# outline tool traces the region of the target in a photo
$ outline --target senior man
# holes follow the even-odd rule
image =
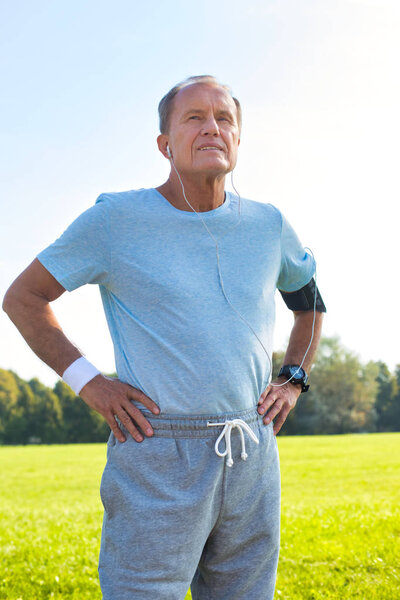
[[[280,477],[276,436],[301,392],[307,390],[306,380],[319,339],[324,306],[313,279],[315,264],[284,217],[274,206],[241,198],[225,190],[225,176],[235,168],[240,140],[241,107],[228,88],[210,76],[191,77],[170,90],[160,102],[159,150],[172,165],[168,180],[157,188],[100,194],[94,206],[79,216],[55,242],[42,251],[10,287],[2,305],[36,354],[68,382],[87,404],[105,417],[111,429],[107,447],[107,460],[100,487],[104,516],[99,563],[100,582],[104,600],[183,599],[190,584],[193,600],[264,600],[273,599],[279,552],[280,510]],[[49,305],[66,290],[71,291],[86,283],[98,284],[114,346],[118,379],[110,379],[99,372],[65,336]],[[294,315],[294,324],[280,377],[270,384],[275,291],[277,287]]]

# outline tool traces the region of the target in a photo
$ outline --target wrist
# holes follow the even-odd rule
[[[292,388],[297,389],[301,392],[301,386],[296,384],[294,384],[293,385],[292,380],[289,380],[289,376],[283,375],[278,375],[275,379],[275,381],[277,381],[281,384],[287,384],[287,386]]]
[[[300,365],[290,364],[286,364],[282,366],[279,372],[278,377],[286,378],[286,381],[292,385],[299,388],[300,392],[299,393],[308,391],[309,385],[307,386],[308,376],[304,369]]]
[[[68,384],[77,395],[79,395],[83,387],[95,377],[101,373],[97,368],[84,357],[81,357],[76,360],[66,369],[62,375],[63,381]]]

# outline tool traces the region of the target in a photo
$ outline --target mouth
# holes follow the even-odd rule
[[[215,151],[222,152],[224,151],[222,147],[209,145],[205,145],[198,148],[199,151]]]

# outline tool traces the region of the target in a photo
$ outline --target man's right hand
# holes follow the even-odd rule
[[[117,439],[121,442],[125,442],[126,438],[115,419],[115,415],[138,443],[144,439],[137,427],[138,425],[146,435],[150,437],[153,435],[153,430],[149,422],[142,413],[130,400],[138,401],[148,408],[153,414],[159,414],[160,410],[156,403],[148,397],[141,391],[131,386],[116,379],[99,374],[86,384],[82,389],[79,395],[84,400],[87,405],[101,414],[106,420]]]
[[[61,296],[66,290],[40,262],[36,257],[33,262],[21,273],[8,289],[3,301],[3,308],[34,352],[61,377],[63,372],[82,354],[66,337],[49,304]],[[139,401],[156,415],[160,413],[158,406],[141,391],[127,384],[100,374],[95,377],[84,386],[79,394],[88,406],[100,413],[106,420],[117,439],[122,442],[127,441],[116,420],[115,415],[136,441],[143,442],[143,435],[137,430],[138,425],[147,436],[153,436],[152,426],[131,400]]]

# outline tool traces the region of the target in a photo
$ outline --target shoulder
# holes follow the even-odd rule
[[[139,188],[141,189],[112,192],[104,192],[98,196],[94,206],[110,218],[116,218],[119,222],[121,219],[134,220],[145,216],[156,200],[157,192],[152,188]]]
[[[241,200],[246,208],[246,212],[253,217],[267,222],[269,225],[273,225],[279,228],[282,228],[283,216],[281,212],[277,207],[272,204],[258,201],[246,198],[242,198]]]
[[[246,204],[249,209],[254,212],[258,212],[261,214],[267,214],[271,216],[274,215],[280,216],[282,214],[277,207],[270,203],[262,202],[247,198],[241,198],[241,201]]]
[[[146,196],[151,195],[152,190],[150,189],[140,188],[142,189],[113,192],[104,192],[99,195],[96,200],[95,204],[103,203],[111,207],[123,206],[127,204],[136,204],[145,199]]]

